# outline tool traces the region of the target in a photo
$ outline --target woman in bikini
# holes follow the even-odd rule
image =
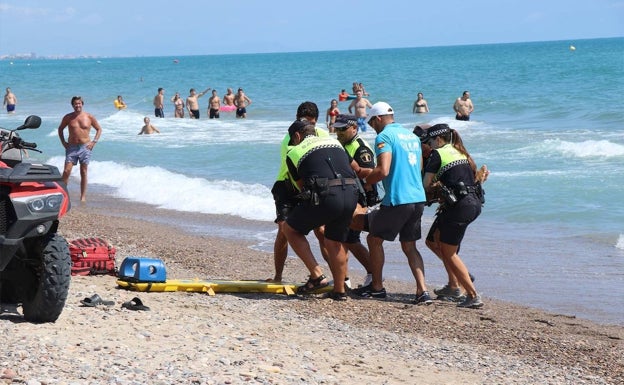
[[[185,103],[184,101],[177,92],[171,100],[173,102],[174,106],[174,114],[175,118],[184,118],[185,112],[184,113]]]
[[[420,93],[417,94],[417,99],[414,103],[413,108],[413,113],[424,113],[429,112],[429,110],[427,102],[424,98],[423,93],[418,92]]]
[[[335,132],[334,128],[334,124],[336,120],[336,116],[340,114],[340,110],[338,108],[338,102],[336,99],[332,99],[330,105],[331,106],[327,109],[326,116],[326,121],[327,127],[330,133],[331,133]]]

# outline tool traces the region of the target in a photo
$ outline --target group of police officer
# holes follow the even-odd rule
[[[352,291],[358,297],[386,298],[382,275],[384,259],[383,241],[392,241],[398,236],[417,284],[415,304],[433,303],[425,285],[423,259],[414,244],[421,237],[421,217],[426,201],[443,187],[457,192],[456,204],[442,203],[426,244],[442,259],[449,274],[449,283],[437,293],[439,297],[459,301],[459,306],[476,308],[483,305],[457,252],[466,226],[479,215],[482,203],[472,159],[465,150],[457,133],[445,125],[436,125],[422,132],[413,132],[394,122],[394,111],[386,102],[377,102],[370,111],[366,121],[377,133],[374,150],[358,134],[357,117],[339,114],[335,124],[337,140],[317,127],[318,107],[312,102],[304,102],[298,107],[296,119],[291,125],[281,144],[281,167],[272,191],[276,203],[278,231],[275,243],[275,281],[281,281],[288,243],[310,272],[308,281],[297,290],[299,294],[311,293],[330,284],[313,254],[306,236],[312,229],[318,237],[323,256],[328,262],[334,282],[333,290],[326,295],[335,300],[347,300],[347,285],[339,284],[347,280],[347,255],[350,250],[369,273],[364,285]],[[426,168],[423,164],[423,148],[433,147]],[[367,230],[368,250],[360,241],[360,230]],[[380,181],[386,193],[380,203],[376,185]],[[454,135],[462,146],[457,151],[448,135]],[[467,291],[461,293],[460,285]]]

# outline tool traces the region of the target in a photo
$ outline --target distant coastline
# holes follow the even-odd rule
[[[52,55],[40,56],[35,53],[17,53],[19,54],[0,55],[0,60],[11,60],[9,61],[18,60],[52,60],[57,59],[61,60],[66,59],[94,59],[105,58],[109,56],[87,55]]]
[[[152,56],[140,55],[124,56],[126,55],[109,55],[87,54],[64,54],[38,55],[36,52],[26,53],[0,54],[0,61],[7,60],[53,60],[76,59],[92,59],[115,58],[152,57],[167,57],[208,56],[263,54],[274,54],[304,52],[311,52],[350,51],[347,49],[338,49],[336,50],[293,51],[253,52],[232,52],[228,53],[202,54],[191,55],[185,54],[157,55]],[[624,36],[613,36],[609,37],[585,38],[575,38],[554,40],[515,42],[487,43],[452,45],[402,47],[375,48],[371,50],[398,49],[425,48],[449,47],[485,46],[536,43],[561,42],[568,44],[565,47],[573,46],[579,42],[590,40],[619,39],[624,38]],[[356,52],[362,49],[355,49]]]

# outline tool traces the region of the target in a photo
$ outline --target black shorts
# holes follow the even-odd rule
[[[455,118],[457,120],[464,121],[468,121],[470,120],[470,116],[469,115],[463,116],[461,116],[457,114]]]
[[[164,110],[161,108],[155,108],[154,112],[155,116],[155,117],[164,118]]]
[[[348,244],[354,244],[361,243],[360,237],[361,233],[361,231],[354,230],[350,228],[346,239],[344,242]]]
[[[431,227],[427,236],[427,240],[433,242],[435,232],[439,231],[439,238],[441,242],[451,245],[459,246],[465,234],[468,225],[476,219],[480,215],[482,206],[479,198],[474,193],[470,193],[465,197],[457,202],[453,207],[444,209],[438,213]]]
[[[245,107],[239,107],[241,108],[237,108],[236,112],[236,116],[239,117],[241,117],[245,115],[246,113],[247,112]]]
[[[200,111],[198,110],[190,110],[192,116],[196,119],[200,119]]]
[[[209,118],[212,119],[219,118],[219,109],[216,109],[210,108],[209,113]]]
[[[297,202],[295,201],[294,197],[296,193],[290,181],[281,180],[275,182],[273,186],[271,191],[274,199],[276,210],[276,218],[273,222],[278,223],[285,220],[288,215]]]
[[[325,225],[325,238],[339,242],[346,242],[352,217],[354,211],[357,203],[358,191],[356,185],[347,185],[343,186],[333,186],[329,188],[327,195],[320,200],[320,204],[316,206],[308,202],[301,202],[291,210],[286,219],[287,224],[297,231],[305,235],[315,228]]]
[[[394,241],[397,235],[399,235],[399,241],[404,242],[415,241],[421,238],[421,219],[424,209],[425,204],[423,202],[393,206],[388,206],[380,205],[380,209],[371,211],[367,216],[369,230],[369,234],[387,241]]]

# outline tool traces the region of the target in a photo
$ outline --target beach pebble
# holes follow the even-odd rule
[[[95,293],[120,304],[138,294],[116,288],[116,278],[109,276],[73,277],[66,308],[55,323],[37,324],[15,321],[15,315],[4,313],[0,316],[0,330],[6,349],[0,359],[0,382],[49,385],[232,384],[298,385],[305,384],[412,384],[417,377],[419,383],[491,384],[622,384],[621,352],[624,342],[623,328],[600,326],[574,319],[556,323],[548,313],[528,314],[525,308],[505,303],[490,311],[498,322],[483,320],[479,311],[459,311],[451,304],[435,304],[427,309],[401,304],[401,294],[393,294],[393,301],[351,300],[341,304],[314,298],[303,301],[262,294],[218,294],[212,297],[202,293],[139,293],[142,300],[152,308],[152,313],[79,307],[80,300]],[[272,257],[246,249],[237,244],[211,239],[212,246],[207,246],[202,237],[184,235],[168,227],[149,226],[121,217],[111,222],[77,210],[74,219],[66,224],[76,237],[100,235],[115,240],[119,255],[146,255],[150,247],[153,257],[175,255],[176,263],[167,263],[167,273],[172,277],[206,276],[230,268],[244,272],[240,276],[252,276],[263,265],[262,276],[271,272]],[[392,293],[412,293],[413,287],[402,288],[387,280],[387,289]],[[530,320],[554,321],[554,326]],[[97,229],[97,233],[81,233],[85,229]],[[300,271],[292,276],[304,276]]]

